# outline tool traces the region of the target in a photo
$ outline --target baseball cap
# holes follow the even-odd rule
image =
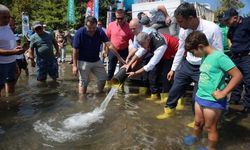
[[[35,23],[34,21],[32,25],[33,29],[34,29],[38,27],[42,27],[42,25],[39,21],[35,21]]]
[[[142,25],[146,25],[150,24],[150,18],[147,16],[143,16],[140,21],[140,22]]]
[[[227,20],[231,18],[229,17],[238,16],[238,12],[233,8],[230,8],[224,12],[220,19],[223,20]]]

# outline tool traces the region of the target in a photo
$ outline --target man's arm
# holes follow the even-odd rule
[[[214,30],[213,37],[213,43],[212,41],[211,46],[215,48],[216,50],[220,50],[220,51],[224,52],[223,44],[223,40],[222,36],[223,36],[221,31],[218,25],[217,26]]]
[[[179,65],[182,59],[185,52],[184,43],[185,45],[185,36],[183,31],[185,30],[181,29],[180,28],[179,37],[179,44],[178,49],[175,55],[171,69],[168,73],[167,76],[167,78],[169,81],[173,79],[175,72],[176,69]]]
[[[31,65],[33,67],[35,67],[35,64],[34,57],[35,59],[34,54],[34,48],[29,48],[28,51],[28,59],[30,59]]]
[[[116,49],[111,42],[105,42],[105,44],[109,49],[110,50],[112,51],[119,61],[120,62],[123,64],[127,63],[125,61],[119,54],[116,50]]]
[[[154,55],[153,56],[148,63],[148,64],[143,67],[146,72],[150,71],[151,70],[155,67],[158,62],[159,64],[159,62],[163,56],[167,48],[167,45],[163,45],[159,47],[154,51]]]
[[[228,43],[228,48],[230,49],[232,45],[231,40],[229,39],[227,39]]]
[[[17,46],[16,48],[12,50],[8,50],[0,49],[0,55],[4,56],[8,56],[12,55],[21,54],[25,52],[25,51],[21,46]]]
[[[110,40],[111,36],[111,29],[110,29],[112,25],[111,23],[110,23],[107,28],[106,31],[106,33],[105,33],[108,39]]]
[[[129,49],[129,53],[126,59],[126,63],[127,63],[131,60],[129,59],[132,59],[138,49],[141,47],[136,39],[136,36],[134,36],[133,42],[132,42],[130,47],[132,48]]]
[[[239,84],[243,77],[240,71],[237,67],[235,67],[231,69],[227,72],[229,74],[231,78],[229,82],[225,88],[221,91],[218,89],[215,91],[214,91],[212,95],[218,100],[219,100],[225,97]]]
[[[137,50],[136,48],[131,48],[129,51],[129,53],[126,59],[126,63],[128,63],[130,60],[135,54]]]
[[[170,16],[169,15],[165,6],[163,5],[158,5],[157,7],[157,11],[161,11],[164,15],[166,19],[165,20],[166,25],[170,25],[171,21],[172,21]]]
[[[59,57],[60,55],[58,44],[56,40],[55,39],[54,37],[53,39],[53,44],[56,50],[56,56]]]
[[[164,54],[167,48],[167,45],[163,45],[159,47],[154,51],[154,55],[153,56],[148,63],[148,64],[141,68],[136,71],[132,72],[128,72],[128,77],[132,77],[137,76],[142,74],[146,71],[147,72],[153,69],[158,62],[160,61]],[[138,60],[138,57],[134,57],[137,58]]]
[[[171,71],[175,71],[176,69],[179,65],[183,57],[185,50],[184,46],[185,42],[184,36],[183,29],[180,30],[179,39],[179,46],[174,58],[173,65],[172,63]]]
[[[77,75],[78,70],[77,67],[78,64],[77,63],[78,58],[79,54],[79,49],[72,48],[73,52],[72,58],[73,57],[72,71],[74,75]]]
[[[141,47],[135,52],[135,53],[131,60],[128,62],[129,63],[123,66],[127,69],[125,70],[128,71],[132,66],[136,64],[136,63],[139,59],[140,58],[144,56],[147,52],[147,50]]]

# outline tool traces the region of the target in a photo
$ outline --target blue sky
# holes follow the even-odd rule
[[[212,10],[215,10],[219,5],[219,0],[185,0],[188,2],[194,2],[205,3],[209,3],[211,6]],[[241,0],[245,5],[245,7],[239,11],[241,15],[242,14],[246,14],[250,12],[250,0]]]

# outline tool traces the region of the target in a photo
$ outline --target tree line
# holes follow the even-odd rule
[[[34,21],[40,21],[46,24],[50,30],[61,29],[77,28],[84,24],[84,20],[86,9],[87,0],[75,0],[75,8],[76,24],[69,24],[67,21],[67,8],[68,0],[0,0],[0,3],[6,5],[11,10],[11,14],[15,19],[17,23],[17,29],[20,34],[21,28],[21,16],[22,12],[26,13],[30,19],[30,24]],[[238,9],[244,7],[244,4],[239,0],[220,0],[220,5],[215,12],[215,16],[221,13],[227,9],[231,7]],[[108,9],[111,4],[115,10],[115,0],[99,0],[99,19],[106,23],[106,18]]]
[[[17,26],[17,32],[20,33],[21,31],[21,15],[23,12],[29,16],[30,21],[31,25],[33,21],[40,21],[47,25],[47,26],[49,30],[62,29],[76,28],[83,25],[85,16],[87,0],[75,0],[75,10],[76,22],[77,23],[73,24],[68,23],[67,18],[67,10],[68,0],[0,0],[0,3],[7,6],[11,11],[11,15],[15,18]],[[110,4],[114,4],[114,1],[106,0],[99,0],[99,19],[103,21],[104,22],[106,22],[106,18],[108,9]]]

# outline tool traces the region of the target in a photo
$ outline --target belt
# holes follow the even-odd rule
[[[242,51],[244,52],[235,53],[231,54],[233,55],[233,58],[238,58],[246,56],[250,56],[250,51]]]

